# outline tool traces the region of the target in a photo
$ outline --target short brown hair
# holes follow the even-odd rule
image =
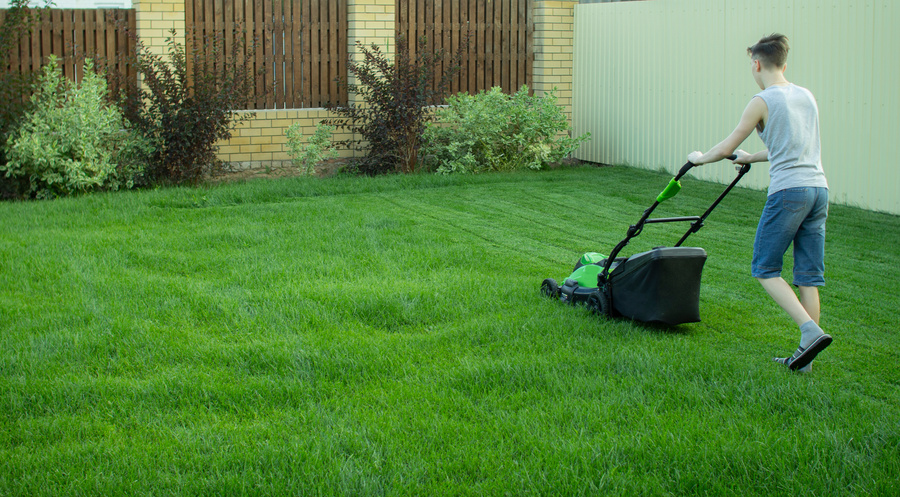
[[[751,58],[760,60],[762,64],[768,67],[780,68],[784,66],[786,62],[789,49],[788,38],[784,35],[776,33],[758,40],[760,41],[752,46],[746,49]]]

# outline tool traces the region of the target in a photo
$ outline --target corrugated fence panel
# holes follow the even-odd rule
[[[895,154],[896,146],[888,148],[889,144],[896,143],[898,135],[898,115],[900,115],[900,92],[897,87],[900,82],[900,64],[896,63],[898,46],[900,48],[900,30],[896,29],[900,15],[900,2],[892,1],[877,2],[874,15],[872,63],[873,67],[872,78],[873,103],[870,123],[868,128],[870,132],[866,150],[871,154],[867,162],[855,162],[855,166],[870,168],[874,173],[881,176],[877,179],[885,184],[885,188],[874,189],[870,192],[872,205],[895,206],[883,209],[896,213],[900,210],[897,206],[900,189],[900,168]],[[867,179],[867,183],[874,182]]]
[[[900,214],[900,173],[888,151],[898,131],[900,66],[895,62],[900,36],[892,28],[900,19],[900,9],[895,2],[861,0],[701,0],[691,1],[657,0],[576,5],[573,122],[576,135],[590,130],[593,137],[574,154],[582,160],[613,164],[626,164],[675,172],[690,151],[710,148],[732,131],[747,103],[759,90],[751,77],[745,48],[763,36],[777,31],[788,35],[792,47],[786,74],[790,81],[810,89],[817,96],[820,112],[824,164],[834,202]],[[726,162],[693,170],[693,176],[722,183],[733,178],[733,169]],[[767,163],[758,164],[741,184],[762,189],[768,185]],[[740,148],[753,152],[764,146],[755,133]]]

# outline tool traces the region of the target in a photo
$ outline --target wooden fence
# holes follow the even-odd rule
[[[506,93],[515,92],[524,84],[532,85],[534,57],[534,43],[533,0],[397,0],[396,15],[396,27],[398,35],[405,36],[410,46],[414,48],[417,40],[423,36],[427,37],[428,51],[443,49],[453,53],[467,34],[471,37],[463,57],[461,70],[451,88],[451,93],[464,92],[474,93],[499,85]]]
[[[347,92],[336,84],[336,78],[346,78],[347,56],[347,0],[185,0],[186,45],[190,54],[191,48],[202,49],[205,40],[224,39],[225,53],[230,53],[239,36],[245,47],[256,46],[253,64],[255,71],[264,70],[264,80],[260,80],[254,109],[284,109],[321,107],[330,102],[347,102]]]
[[[253,63],[255,71],[264,70],[265,78],[260,80],[254,109],[317,108],[330,102],[347,103],[347,92],[334,80],[347,77],[348,20],[346,0],[185,0],[186,52],[202,48],[206,41],[218,37],[224,41],[225,52],[230,53],[238,37],[248,46],[256,45]],[[451,92],[475,92],[499,85],[505,92],[514,92],[523,84],[532,85],[534,58],[532,0],[396,0],[396,33],[406,37],[413,49],[418,38],[426,36],[429,50],[454,52],[468,33],[471,41],[464,53],[461,70],[451,85]],[[134,53],[134,41],[124,33],[137,30],[134,9],[46,9],[41,13],[40,22],[30,36],[23,37],[4,70],[28,71],[39,70],[49,54],[56,54],[62,61],[64,75],[78,80],[85,57],[93,57],[130,78],[137,77],[123,55]],[[0,9],[0,23],[5,15]]]
[[[134,52],[134,41],[125,34],[125,27],[134,32],[135,27],[135,14],[133,9],[42,9],[38,23],[30,34],[22,37],[19,41],[18,48],[12,48],[7,67],[0,67],[1,71],[15,71],[26,72],[39,71],[50,55],[56,55],[60,60],[64,76],[77,81],[81,78],[85,57],[94,59],[97,67],[121,72],[131,78],[137,77],[134,68],[126,64],[126,55]],[[0,9],[0,27],[5,19],[6,11]]]

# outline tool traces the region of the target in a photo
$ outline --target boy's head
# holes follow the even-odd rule
[[[784,35],[776,33],[765,37],[759,40],[759,42],[752,46],[747,48],[747,51],[752,60],[759,60],[761,65],[767,69],[772,70],[777,70],[785,67],[789,49],[788,38]]]

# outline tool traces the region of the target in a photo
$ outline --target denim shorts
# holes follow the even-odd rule
[[[769,195],[761,216],[756,234],[751,272],[753,277],[765,279],[782,276],[783,257],[789,246],[793,243],[794,264],[793,271],[793,284],[799,286],[824,286],[824,262],[825,226],[828,209],[828,189],[819,187],[803,187],[786,189]]]

